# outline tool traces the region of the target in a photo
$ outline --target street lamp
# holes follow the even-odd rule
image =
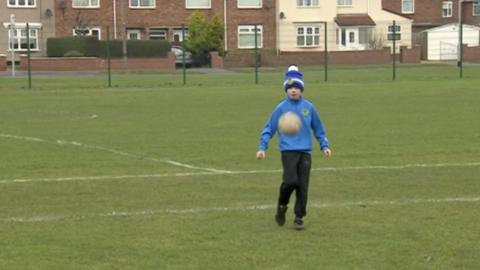
[[[15,75],[15,54],[14,41],[15,23],[15,16],[14,14],[10,14],[10,23],[9,27],[10,33],[11,55],[12,73],[13,78]]]

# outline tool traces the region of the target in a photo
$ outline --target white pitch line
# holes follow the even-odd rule
[[[18,217],[0,218],[0,223],[33,223],[67,221],[76,221],[100,218],[130,217],[143,216],[153,216],[163,214],[175,214],[179,215],[222,212],[241,211],[261,211],[274,209],[276,205],[255,205],[251,206],[225,207],[198,208],[180,209],[165,209],[130,211],[114,211],[102,213],[95,213],[80,215],[51,215],[24,217]],[[476,203],[480,202],[480,197],[461,197],[457,198],[440,198],[400,200],[382,201],[378,200],[368,201],[362,201],[338,203],[313,203],[308,207],[317,209],[334,208],[364,207],[379,206],[397,206],[419,204],[457,203]]]
[[[283,170],[258,170],[236,171],[231,171],[216,170],[212,171],[198,172],[174,173],[152,174],[127,175],[99,176],[78,176],[54,178],[40,178],[8,179],[0,180],[0,184],[22,183],[35,182],[52,182],[75,181],[100,180],[116,180],[139,179],[168,178],[179,177],[194,176],[217,175],[230,175],[253,174],[281,173]],[[449,163],[427,164],[417,164],[395,165],[362,166],[340,167],[335,167],[313,168],[312,171],[337,171],[360,170],[399,170],[411,168],[433,168],[456,167],[480,167],[480,162],[468,162],[466,163]]]
[[[46,178],[22,179],[0,180],[0,184],[18,183],[39,182],[56,182],[77,181],[100,180],[114,180],[137,179],[143,179],[147,178],[150,179],[154,178],[177,177],[195,176],[206,175],[215,175],[220,174],[215,172],[187,172],[185,173],[175,173],[153,174],[126,175],[102,176],[90,176],[70,177],[50,178]]]
[[[175,161],[168,159],[160,159],[152,157],[146,157],[126,152],[108,148],[105,147],[86,144],[80,142],[72,141],[59,140],[53,141],[49,141],[44,139],[32,137],[22,136],[7,134],[0,134],[0,137],[11,139],[22,140],[32,142],[52,144],[65,145],[75,146],[80,148],[97,150],[111,153],[116,155],[129,157],[134,159],[147,160],[157,162],[165,163],[179,167],[191,169],[222,173],[229,173],[229,171],[219,170],[211,168],[207,168],[195,166]]]

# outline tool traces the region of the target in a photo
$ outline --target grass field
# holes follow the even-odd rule
[[[271,143],[266,160],[255,160],[259,134],[267,117],[284,95],[282,88],[283,70],[262,71],[257,86],[250,71],[244,70],[215,74],[199,74],[189,70],[187,85],[183,87],[181,72],[166,74],[114,74],[112,88],[107,88],[105,76],[71,77],[34,77],[32,90],[26,89],[26,79],[0,78],[0,269],[479,269],[480,265],[480,90],[480,66],[467,66],[463,80],[458,78],[458,71],[452,66],[399,67],[395,83],[391,79],[391,71],[383,67],[356,69],[331,69],[328,83],[324,82],[322,69],[303,69],[306,83],[305,97],[314,102],[324,122],[333,151],[333,158],[324,158],[315,143],[306,230],[299,232],[292,229],[293,214],[290,208],[286,225],[278,228],[273,218],[281,174],[280,160],[275,138]]]

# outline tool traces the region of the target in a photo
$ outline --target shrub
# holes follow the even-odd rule
[[[85,55],[80,52],[75,50],[71,50],[67,52],[62,56],[67,57],[82,57]]]
[[[98,41],[95,37],[78,36],[74,37],[67,37],[51,38],[47,39],[47,55],[50,57],[63,57],[67,52],[75,50],[79,52],[85,56],[97,56]]]
[[[159,40],[127,40],[127,57],[136,58],[164,57],[166,57],[168,52],[170,51],[170,45],[167,41]],[[113,58],[118,58],[123,56],[123,45],[121,40],[114,40],[110,42],[110,56]],[[103,58],[107,58],[106,47],[106,41],[100,41],[99,44],[98,56]]]

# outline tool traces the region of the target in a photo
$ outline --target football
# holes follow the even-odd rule
[[[295,134],[300,130],[301,126],[301,121],[298,115],[293,112],[285,112],[279,119],[278,126],[280,131],[285,134],[290,135]]]

